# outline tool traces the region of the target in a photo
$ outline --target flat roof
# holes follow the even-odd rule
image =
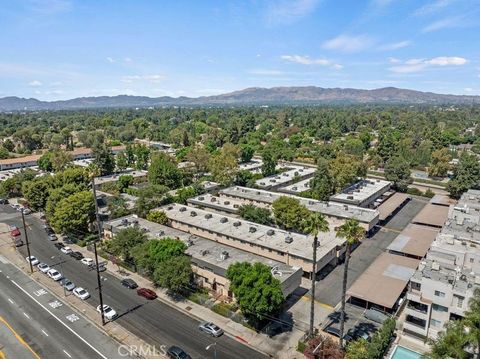
[[[458,202],[447,195],[439,194],[435,194],[430,200],[430,202],[431,204],[447,206],[454,205]]]
[[[246,187],[234,186],[219,191],[219,193],[234,197],[247,199],[248,200],[261,202],[270,205],[277,199],[283,196],[294,198],[298,200],[311,211],[323,213],[327,216],[331,216],[339,218],[352,218],[364,223],[372,223],[377,219],[379,214],[377,210],[362,208],[357,206],[347,205],[335,202],[326,202],[297,196],[289,194],[275,192],[258,189],[254,189]]]
[[[313,236],[291,232],[220,214],[215,213],[197,208],[174,203],[160,208],[164,210],[169,219],[173,220],[205,230],[209,231],[269,249],[303,258],[309,260],[313,259]],[[346,239],[337,237],[332,224],[329,232],[321,234],[320,246],[317,249],[317,255],[319,260],[333,249],[343,245]],[[291,239],[291,243],[285,242],[288,237]]]
[[[244,202],[233,199],[222,197],[215,196],[211,194],[207,193],[188,199],[186,203],[197,206],[211,208],[232,213],[237,213],[240,206],[244,204]]]
[[[278,191],[288,193],[292,193],[296,194],[297,193],[301,193],[309,190],[310,188],[310,183],[312,179],[313,178],[309,178],[280,188],[279,187]]]
[[[441,205],[436,205],[429,203],[424,206],[422,210],[416,215],[412,221],[412,223],[421,224],[437,227],[439,228],[443,226],[448,216],[449,208]]]
[[[361,203],[366,200],[373,196],[377,195],[379,196],[390,188],[391,182],[385,180],[377,179],[364,179],[346,188],[340,193],[334,195],[329,198],[332,200],[336,200],[344,202],[349,201],[352,203]]]
[[[389,198],[382,203],[378,208],[380,214],[379,218],[381,222],[382,221],[389,217],[393,212],[407,200],[409,196],[405,193],[398,193],[398,192],[394,194]]]
[[[148,173],[147,171],[139,170],[133,170],[129,171],[125,171],[118,173],[115,174],[98,177],[95,178],[95,184],[98,184],[97,185],[109,182],[118,181],[119,177],[127,175],[131,175],[135,178],[144,177],[146,177]]]
[[[387,250],[398,252],[409,255],[420,257],[424,257],[439,231],[439,229],[415,224],[409,224],[393,241],[387,248]]]
[[[235,248],[190,234],[186,232],[130,215],[106,222],[104,222],[104,228],[108,227],[113,228],[114,233],[133,225],[136,220],[139,227],[145,229],[148,237],[155,239],[169,238],[182,240],[187,246],[186,253],[191,256],[195,264],[204,263],[208,263],[217,268],[216,273],[223,276],[230,265],[239,262],[250,262],[248,263],[260,262],[277,269],[271,273],[282,282],[286,280],[292,274],[302,269],[295,267]],[[224,252],[229,253],[226,257]]]
[[[382,253],[362,274],[353,284],[347,292],[347,295],[373,303],[386,308],[392,308],[395,304],[415,272],[420,262],[419,260],[388,253]]]
[[[238,166],[240,170],[249,170],[249,171],[261,168],[263,164],[263,161],[260,159],[252,159],[251,161],[240,163]]]
[[[256,181],[255,182],[256,185],[261,188],[267,188],[284,184],[297,178],[301,179],[302,178],[313,175],[317,169],[311,167],[293,166],[289,166],[289,168],[293,167],[293,168],[281,173],[263,178]]]

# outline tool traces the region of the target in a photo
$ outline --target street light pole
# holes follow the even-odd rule
[[[214,349],[214,359],[218,358],[217,357],[216,347],[217,343],[215,342],[211,344],[206,347],[207,352],[213,345]]]
[[[23,227],[24,228],[26,244],[27,248],[27,252],[29,260],[30,270],[33,275],[33,266],[31,260],[31,256],[29,244],[27,229],[25,222],[25,218],[24,214],[23,209],[21,210]]]
[[[97,248],[97,241],[93,241],[94,249],[94,253],[96,268],[97,280],[99,295],[100,304],[101,312],[100,310],[101,315],[102,325],[105,325],[105,317],[104,315],[103,304],[102,287],[101,278],[99,270],[99,266]],[[94,199],[95,211],[97,225],[98,237],[99,242],[102,238],[102,233],[101,224],[99,219],[97,199],[96,194],[95,181],[95,177],[96,176],[92,175],[92,190]]]
[[[65,279],[62,263],[62,258],[59,258],[59,265],[61,273],[63,278],[61,279]],[[62,284],[62,285],[64,293],[64,297],[68,296],[67,295],[66,292],[65,283]],[[57,257],[53,256],[51,258],[52,260],[56,258]]]

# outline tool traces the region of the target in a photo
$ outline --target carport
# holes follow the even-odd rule
[[[448,216],[449,208],[448,206],[432,204],[433,203],[428,203],[417,215],[412,221],[412,223],[433,227],[438,228],[442,228]]]
[[[364,306],[366,308],[375,307],[385,312],[391,313],[395,310],[398,300],[404,291],[411,277],[414,273],[420,261],[416,259],[389,253],[382,253],[353,284],[347,292],[350,302],[355,304]]]
[[[382,223],[389,219],[392,215],[396,213],[410,198],[407,194],[403,193],[395,193],[384,202],[377,208],[379,212],[379,219],[380,223]]]
[[[387,251],[393,254],[401,255],[417,259],[422,259],[426,254],[432,243],[439,231],[439,229],[416,224],[409,224],[393,241],[387,248]]]

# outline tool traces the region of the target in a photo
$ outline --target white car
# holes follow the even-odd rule
[[[24,214],[25,215],[31,214],[33,212],[28,208],[23,208],[22,211]]]
[[[51,268],[53,269],[48,270],[47,275],[52,279],[56,281],[58,281],[63,278],[62,274],[55,269]]]
[[[67,247],[63,247],[60,249],[62,253],[67,254],[69,254],[73,252],[73,251],[70,247],[66,246]]]
[[[90,296],[90,294],[85,289],[81,287],[78,287],[73,290],[73,294],[82,300],[85,300],[89,298]]]
[[[37,266],[38,269],[43,273],[47,273],[50,269],[49,265],[48,265],[45,263],[39,263]]]
[[[34,266],[38,265],[41,262],[34,256],[29,256],[31,257],[26,257],[27,262],[29,262]]]
[[[82,258],[81,261],[81,263],[86,265],[89,266],[93,265],[94,262],[92,258]]]
[[[111,320],[117,317],[117,313],[110,307],[108,305],[104,304],[103,307],[103,312],[105,317],[109,320]],[[101,307],[100,305],[96,307],[97,312],[101,313]]]

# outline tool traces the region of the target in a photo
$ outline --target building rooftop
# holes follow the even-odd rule
[[[458,202],[447,195],[439,194],[435,194],[430,200],[430,202],[431,204],[447,206],[454,205]]]
[[[257,180],[255,183],[259,188],[268,188],[281,185],[289,182],[297,178],[300,179],[304,178],[308,176],[312,176],[315,173],[316,169],[312,167],[290,166],[288,168],[292,168],[284,172]]]
[[[439,229],[413,224],[409,224],[393,241],[387,248],[387,250],[417,257],[423,258],[426,254],[439,231]]]
[[[311,260],[313,256],[313,239],[311,236],[290,232],[275,228],[207,211],[193,207],[176,204],[172,204],[161,208],[167,215],[169,219],[219,234],[255,245],[283,253],[287,253],[304,259]],[[320,245],[317,250],[317,255],[319,259],[328,253],[334,248],[344,245],[345,239],[337,237],[332,225],[330,231],[322,234]]]
[[[373,196],[379,196],[390,189],[391,182],[379,179],[365,179],[356,183],[351,186],[346,188],[340,193],[334,195],[329,198],[333,201],[346,202],[358,205],[362,203],[367,200]]]
[[[201,208],[205,207],[227,212],[233,213],[237,213],[240,206],[244,204],[243,202],[228,198],[215,196],[211,194],[207,193],[187,200],[188,204],[201,207]]]
[[[131,226],[137,226],[143,229],[148,236],[153,239],[171,238],[182,240],[187,246],[186,253],[192,257],[192,261],[197,264],[209,264],[215,266],[215,272],[220,275],[225,276],[225,273],[229,266],[237,262],[247,262],[251,263],[260,262],[270,266],[275,277],[282,282],[287,279],[290,275],[302,269],[296,267],[292,267],[285,264],[235,248],[193,235],[179,230],[130,215],[110,221],[104,223],[104,228],[111,230],[115,233]]]
[[[123,172],[105,176],[97,177],[95,179],[95,185],[99,185],[110,182],[114,182],[118,181],[119,177],[129,175],[134,177],[135,178],[146,177],[148,173],[147,171],[139,170],[131,170],[129,171],[123,171]]]
[[[261,169],[263,162],[261,159],[252,159],[251,161],[242,163],[238,164],[239,170],[245,170],[252,171]]]
[[[381,204],[378,208],[380,222],[385,220],[392,215],[395,211],[399,207],[408,200],[409,196],[405,193],[400,193],[395,193]]]
[[[328,216],[345,219],[350,218],[356,219],[364,223],[372,223],[377,221],[379,215],[378,211],[334,202],[325,202],[317,200],[300,197],[292,195],[263,190],[237,186],[233,186],[222,190],[219,193],[234,197],[243,198],[247,200],[256,201],[270,205],[277,199],[283,196],[295,198],[299,200],[301,204],[305,205],[309,210],[322,213]]]
[[[413,223],[431,226],[441,228],[444,224],[448,216],[449,208],[441,205],[436,205],[429,203],[413,218],[412,223]]]
[[[304,192],[309,190],[310,188],[310,183],[312,179],[310,178],[309,178],[280,188],[277,191],[282,192],[296,194]]]
[[[411,277],[414,273],[420,261],[416,259],[411,258],[388,253],[382,253],[360,276],[353,284],[347,292],[348,295],[389,309],[393,308]]]

